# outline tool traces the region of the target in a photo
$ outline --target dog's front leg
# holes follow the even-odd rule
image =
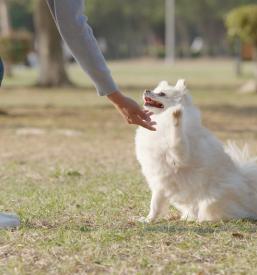
[[[158,218],[159,216],[164,215],[167,213],[169,205],[169,203],[168,199],[165,195],[163,190],[158,190],[153,190],[152,195],[150,207],[150,211],[147,217],[143,217],[139,219],[141,220],[139,221],[148,223],[152,222]]]
[[[183,130],[183,108],[180,104],[173,109],[171,118],[172,120],[172,125],[171,130],[172,130],[170,142],[170,146],[171,150],[167,153],[167,159],[174,167],[178,168],[185,165],[187,163],[188,157],[188,142]]]

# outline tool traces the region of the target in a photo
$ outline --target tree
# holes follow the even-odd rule
[[[9,6],[9,13],[10,19],[12,23],[12,28],[15,29],[25,29],[29,31],[29,32],[33,32],[34,31],[33,12],[36,1],[34,0],[8,0]]]
[[[86,0],[86,11],[91,25],[97,37],[106,39],[108,47],[105,56],[113,58],[121,58],[141,55],[145,54],[146,47],[153,36],[158,33],[158,36],[162,36],[164,38],[164,1],[156,0],[144,0],[130,1],[110,0],[106,1],[98,0]]]
[[[40,70],[38,82],[39,86],[51,87],[58,86],[70,86],[71,84],[68,78],[65,68],[63,52],[61,39],[52,17],[46,4],[44,0],[38,0],[35,7],[35,22],[37,42],[37,48],[39,56]]]
[[[14,31],[11,25],[9,13],[10,5],[10,1],[0,0],[0,56],[4,59],[6,75],[10,77],[12,76],[12,65],[24,62],[28,53],[31,48],[31,38],[30,33],[23,31]]]
[[[226,24],[228,29],[228,33],[231,37],[236,38],[240,38],[242,42],[248,42],[252,44],[253,48],[254,73],[255,79],[254,88],[257,93],[257,5],[247,5],[235,9],[231,11],[228,15],[226,20]]]
[[[175,0],[166,0],[166,25],[165,41],[166,53],[166,61],[172,64],[174,63],[175,59],[175,48],[176,44],[175,37]]]
[[[11,32],[11,30],[9,14],[7,2],[6,0],[0,0],[0,37],[6,39],[6,37],[10,36]],[[7,61],[5,61],[6,71],[7,75],[10,76],[12,75],[11,70],[11,64]]]

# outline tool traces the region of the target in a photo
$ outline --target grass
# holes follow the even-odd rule
[[[36,73],[20,69],[16,71],[16,78],[12,80],[8,79],[0,94],[0,108],[2,112],[0,119],[1,134],[0,161],[0,211],[18,212],[23,223],[19,230],[9,231],[0,230],[0,274],[171,274],[257,274],[257,223],[246,220],[212,223],[183,222],[179,220],[178,213],[172,208],[169,220],[149,225],[145,225],[135,222],[135,218],[147,214],[150,194],[142,176],[134,154],[134,127],[128,127],[105,99],[95,96],[95,92],[75,66],[70,73],[76,82],[84,85],[85,89],[65,90],[38,90],[32,86],[26,89],[24,85],[32,85],[35,80]],[[175,68],[171,68],[158,62],[148,61],[115,63],[111,65],[115,77],[120,80],[121,87],[136,99],[140,100],[142,89],[154,86],[156,82],[162,79],[169,79],[173,81],[180,76],[188,78],[195,102],[200,106],[203,113],[204,124],[223,140],[234,139],[240,143],[247,139],[253,153],[257,155],[257,126],[256,122],[257,108],[256,95],[238,95],[235,89],[250,77],[250,65],[245,68],[245,75],[241,80],[233,77],[232,62],[220,60],[212,63],[206,61],[196,62],[179,62]]]

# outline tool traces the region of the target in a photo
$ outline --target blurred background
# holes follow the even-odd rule
[[[148,75],[143,69],[139,75],[131,68],[131,61],[145,63],[147,69],[155,69],[159,66],[161,71],[165,66],[161,62],[166,61],[175,71],[181,62],[186,62],[184,66],[186,72],[181,72],[179,76],[193,78],[191,73],[187,74],[190,69],[190,62],[194,64],[204,61],[203,74],[208,61],[209,66],[219,60],[222,67],[224,61],[231,61],[231,68],[238,77],[243,77],[242,62],[253,60],[256,46],[256,7],[249,5],[257,2],[253,0],[196,0],[193,4],[187,0],[144,0],[132,1],[110,0],[105,1],[95,0],[86,0],[86,13],[93,28],[101,49],[108,60],[113,61],[114,73],[117,81],[122,87],[131,86],[139,87],[147,85],[148,81],[144,81],[138,76],[143,74],[147,79]],[[0,0],[0,54],[4,60],[6,67],[6,80],[3,87],[10,87],[17,83],[16,87],[36,85],[43,87],[78,86],[93,87],[78,70],[74,64],[73,58],[69,50],[61,40],[44,0]],[[117,63],[124,68],[128,65],[127,82],[120,69],[116,69]],[[159,77],[153,77],[154,73],[149,76],[149,86],[155,85]],[[249,85],[243,89],[254,90],[253,84]],[[174,79],[171,73],[168,80]],[[254,67],[251,75],[254,76]],[[248,5],[248,11],[244,8]],[[152,63],[148,67],[147,62]],[[162,78],[168,77],[164,74]]]

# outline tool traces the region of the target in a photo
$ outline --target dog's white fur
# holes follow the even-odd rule
[[[154,91],[148,92],[148,96],[163,104],[163,109],[152,107],[145,107],[154,113],[152,119],[157,122],[157,132],[152,132],[141,127],[137,129],[136,140],[136,150],[137,158],[142,167],[142,171],[152,192],[150,211],[144,221],[150,222],[166,213],[170,203],[181,212],[181,219],[186,220],[206,221],[225,220],[235,218],[248,218],[257,219],[257,166],[254,159],[250,158],[247,146],[241,151],[232,141],[226,147],[209,131],[202,126],[200,112],[193,104],[190,96],[183,80],[179,80],[176,86],[169,86],[167,82],[162,81]],[[164,92],[166,95],[160,94]]]

